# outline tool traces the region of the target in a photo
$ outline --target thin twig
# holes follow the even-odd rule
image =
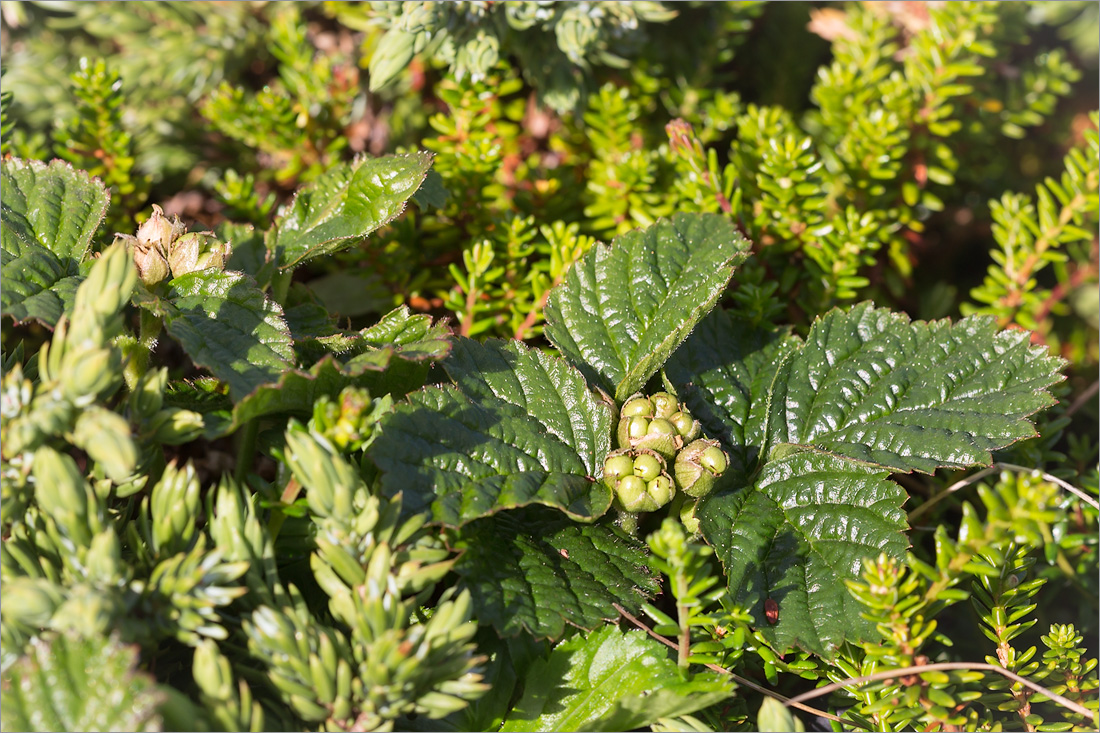
[[[1095,396],[1100,388],[1100,381],[1094,381],[1091,385],[1082,392],[1067,409],[1064,414],[1065,417],[1069,417],[1082,407],[1088,401]]]
[[[737,682],[753,690],[808,713],[841,723],[856,725],[865,729],[870,730],[857,721],[842,718],[826,711],[820,710],[791,699],[759,685],[716,664],[706,663],[704,666],[713,671],[728,675]],[[678,649],[678,644],[658,634],[619,605],[614,603],[613,606],[622,616],[652,637],[673,649]]]
[[[998,673],[1028,687],[1055,702],[1077,713],[1093,719],[1095,723],[1100,724],[1100,715],[1027,679],[999,666],[986,663],[952,662],[912,666],[858,677],[830,684],[792,698],[786,704],[792,706],[796,703],[822,696],[844,688],[869,682],[891,679],[908,675],[932,671],[957,670],[984,670]]]
[[[952,493],[960,489],[977,482],[989,475],[998,471],[995,465],[978,472],[968,477],[956,482],[942,491],[932,496],[925,502],[910,512],[908,518],[910,525],[914,524],[917,518],[928,510],[934,505]]]
[[[548,298],[553,288],[562,282],[562,278],[556,278],[549,288],[543,293],[538,302],[527,315],[524,320],[516,330],[513,339],[521,342],[527,331],[533,328],[543,310],[548,302]]]
[[[1043,471],[1038,471],[1039,475],[1046,481],[1057,484],[1100,511],[1100,502],[1090,496],[1083,491],[1056,476]],[[1004,463],[994,464],[1003,468],[1020,472],[1031,472],[1036,470],[1013,464]]]
[[[987,476],[1000,470],[1009,470],[1024,473],[1038,473],[1043,479],[1056,484],[1060,486],[1100,511],[1100,503],[1086,493],[1054,475],[1035,469],[1008,463],[994,463],[993,465],[955,483],[929,498],[929,500],[914,509],[908,516],[910,525],[914,524],[915,520],[927,511],[934,505],[956,491],[981,480]]]

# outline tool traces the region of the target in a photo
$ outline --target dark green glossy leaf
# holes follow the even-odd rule
[[[729,677],[710,672],[695,673],[688,679],[683,678],[665,646],[637,630],[623,632],[613,626],[604,626],[592,634],[574,637],[555,648],[548,659],[536,661],[528,674],[523,695],[502,727],[501,731],[624,731],[648,727],[660,718],[688,714],[726,699],[733,694],[734,685]]]
[[[612,408],[592,395],[581,375],[563,360],[512,342],[492,342],[482,345],[463,338],[444,366],[459,388],[430,388],[414,394],[383,421],[383,431],[372,452],[383,473],[383,490],[392,495],[403,490],[407,511],[429,510],[434,521],[456,525],[505,509],[537,503],[559,508],[580,520],[592,520],[607,511],[611,500],[611,490],[598,480],[603,460],[610,448]]]
[[[546,335],[592,381],[620,401],[643,387],[712,307],[732,276],[735,265],[747,256],[749,244],[729,221],[717,215],[681,213],[647,228],[616,237],[611,247],[599,244],[571,268],[563,284],[552,292],[546,310]]]
[[[432,325],[428,316],[410,316],[405,309],[398,309],[385,316],[382,322],[358,334],[357,347],[364,352],[342,364],[333,354],[325,356],[307,371],[296,369],[285,372],[277,382],[260,386],[238,402],[234,409],[232,422],[223,428],[227,431],[234,430],[247,421],[268,415],[281,414],[310,417],[315,400],[324,395],[335,397],[347,386],[366,388],[376,397],[387,393],[401,396],[423,384],[423,377],[432,361],[440,360],[449,352],[451,344],[444,327]]]
[[[789,329],[770,329],[756,328],[718,308],[706,317],[687,340],[673,355],[665,366],[665,373],[693,414],[702,424],[706,435],[722,442],[730,457],[730,467],[722,478],[736,486],[744,485],[756,469],[765,438],[768,392],[783,356],[798,345],[798,339],[789,335]]]
[[[332,335],[336,330],[335,318],[320,304],[306,301],[287,306],[284,310],[284,317],[295,341],[322,338]]]
[[[18,322],[35,319],[52,327],[56,325],[64,313],[70,312],[75,302],[76,291],[83,279],[81,275],[69,274],[66,265],[46,249],[33,244],[22,247],[22,255],[9,259],[5,256],[0,287],[0,308],[3,314],[13,318]],[[0,222],[0,227],[6,227],[6,222]],[[4,247],[5,255],[9,250]]]
[[[2,163],[3,204],[14,216],[12,223],[17,228],[16,236],[23,241],[35,241],[61,258],[73,260],[78,263],[86,257],[94,235],[104,217],[109,200],[109,193],[100,181],[62,161],[56,160],[48,164],[33,160],[9,159]]]
[[[444,369],[463,393],[481,404],[506,404],[517,418],[537,421],[537,429],[547,432],[574,449],[583,462],[586,476],[598,476],[602,471],[603,460],[610,448],[611,411],[607,404],[593,396],[580,374],[565,361],[540,350],[529,349],[514,341],[489,340],[483,344],[470,339],[460,338],[455,341],[453,353],[443,362]]]
[[[141,290],[135,297],[139,303],[162,317],[169,334],[179,341],[192,360],[228,384],[231,397],[237,402],[261,385],[275,382],[293,366],[294,355],[290,334],[278,305],[264,296],[252,279],[241,273],[201,270],[170,280],[167,294],[162,297]]]
[[[72,305],[76,289],[81,281],[80,264],[87,255],[94,235],[106,212],[109,196],[103,184],[59,160],[47,165],[41,162],[9,159],[3,161],[0,185],[2,200],[0,204],[0,310],[18,321],[36,319],[52,327]]]
[[[393,305],[393,295],[386,283],[383,272],[365,271],[338,271],[309,281],[309,287],[314,296],[326,306],[331,313],[343,316],[356,316],[374,312],[381,312]]]
[[[431,164],[432,156],[423,152],[410,155],[360,159],[349,165],[339,165],[328,171],[313,183],[298,192],[284,215],[278,217],[267,239],[268,249],[272,251],[279,270],[293,268],[313,258],[333,253],[352,245],[396,217],[403,211],[407,201],[421,185]]]
[[[433,361],[443,358],[451,351],[452,345],[451,333],[444,321],[434,322],[430,316],[423,314],[414,314],[404,305],[384,315],[378,323],[359,332],[350,347],[353,352],[359,352],[348,362],[387,360],[395,356],[408,361]]]
[[[863,559],[883,553],[899,558],[908,546],[904,536],[905,515],[901,508],[906,495],[883,468],[824,453],[797,449],[793,453],[765,463],[754,483],[737,492],[714,496],[696,509],[705,538],[716,550],[724,566],[732,599],[759,619],[757,627],[778,650],[798,646],[828,658],[845,639],[869,638],[875,632],[870,624],[859,617],[861,606],[848,592],[843,581],[858,576]],[[771,598],[779,607],[778,624],[765,622],[764,602]]]
[[[429,315],[411,313],[407,307],[402,306],[386,314],[374,325],[357,332],[343,332],[300,342],[297,346],[303,362],[319,361],[326,355],[336,355],[341,362],[343,372],[357,375],[375,373],[368,387],[377,394],[389,393],[399,397],[424,385],[432,363],[445,357],[452,348],[451,333],[444,320],[434,323]]]
[[[613,603],[637,613],[642,602],[660,588],[645,566],[647,555],[642,544],[618,530],[601,524],[581,525],[556,511],[537,508],[502,513],[464,526],[459,547],[464,550],[454,568],[471,592],[479,621],[491,624],[503,636],[513,636],[526,630],[538,638],[560,638],[568,624],[590,630],[618,615]]]
[[[1045,389],[1060,380],[1063,360],[1050,356],[1045,348],[1031,346],[1027,332],[997,331],[992,318],[972,317],[957,322],[909,322],[908,317],[863,303],[847,311],[834,310],[814,323],[803,347],[784,361],[777,375],[770,405],[768,435],[771,448],[786,443],[808,445],[901,471],[932,471],[941,466],[962,467],[991,462],[990,452],[1036,434],[1026,417],[1055,402]]]
[[[442,178],[439,173],[434,170],[429,170],[422,185],[413,196],[413,199],[421,210],[426,210],[443,208],[446,204],[449,193],[445,187]]]
[[[275,271],[275,264],[264,242],[264,232],[256,229],[250,224],[224,221],[214,229],[217,239],[230,245],[230,256],[226,264],[226,269],[242,272],[252,277],[262,289],[269,284]]]
[[[779,333],[751,332],[725,314],[712,314],[669,362],[665,372],[711,431],[730,447],[732,469],[724,478],[724,491],[704,502],[697,511],[705,536],[723,560],[733,598],[756,615],[758,626],[777,647],[798,646],[828,657],[841,642],[874,636],[842,582],[858,576],[862,561],[883,552],[898,557],[904,550],[903,490],[886,479],[891,471],[934,470],[940,466],[963,466],[990,462],[989,452],[1035,433],[1025,417],[1052,402],[1044,389],[1058,380],[1061,361],[1030,345],[1026,333],[996,332],[991,320],[971,318],[958,322],[912,323],[905,317],[862,304],[847,311],[835,310],[814,323],[804,345]],[[779,605],[779,623],[768,624],[763,605],[769,598]]]

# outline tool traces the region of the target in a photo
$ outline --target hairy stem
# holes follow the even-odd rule
[[[677,599],[677,609],[679,628],[679,637],[677,647],[677,661],[680,668],[686,670],[689,665],[690,639],[690,608],[681,600],[688,595],[688,579],[685,573],[679,571],[672,580],[677,586],[674,591],[674,595]]]
[[[128,359],[124,368],[123,373],[127,388],[131,391],[135,390],[139,381],[146,374],[151,358],[151,352],[155,347],[163,325],[161,318],[147,310],[141,309],[140,314],[139,334],[137,340],[128,351]]]
[[[285,271],[279,271],[272,277],[271,288],[272,299],[281,305],[284,305],[287,297],[292,279],[293,270],[287,270]]]
[[[275,508],[272,512],[268,524],[268,530],[273,544],[277,537],[286,518],[285,512],[280,508]],[[281,502],[286,505],[293,503],[297,498],[302,488],[300,484],[291,476],[280,498]]]
[[[234,479],[243,484],[247,475],[252,468],[258,434],[259,422],[256,418],[245,423],[244,427],[238,435],[238,452],[234,474]]]

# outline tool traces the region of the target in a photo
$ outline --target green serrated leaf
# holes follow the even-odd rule
[[[229,385],[231,398],[238,401],[261,385],[275,382],[293,366],[294,355],[290,333],[278,305],[264,296],[253,280],[242,273],[209,269],[190,273],[171,280],[166,296],[157,296],[141,289],[134,295],[137,302],[163,318],[168,333],[178,340],[195,363],[206,368]]]
[[[714,547],[725,568],[732,600],[758,618],[758,628],[779,651],[794,645],[828,658],[844,640],[867,638],[874,633],[873,626],[859,616],[862,607],[847,591],[843,579],[858,577],[863,559],[883,553],[900,558],[908,546],[904,536],[905,514],[901,509],[906,493],[888,478],[889,472],[880,467],[821,452],[799,449],[764,464],[754,483],[737,492],[713,496],[696,509],[705,539]],[[764,602],[769,599],[778,604],[778,623],[766,621]]]
[[[685,680],[663,645],[637,630],[624,632],[613,626],[606,626],[587,636],[576,636],[555,648],[548,659],[536,661],[528,674],[524,694],[502,727],[502,731],[622,731],[648,727],[660,718],[687,714],[722,701],[732,695],[734,686],[730,679],[711,672],[698,673]]]
[[[717,215],[680,213],[646,228],[616,238],[611,247],[599,244],[569,270],[564,283],[553,291],[546,308],[546,335],[591,381],[621,400],[642,388],[711,308],[727,285],[736,265],[748,255],[749,244],[729,221]]]
[[[291,269],[313,258],[333,253],[350,246],[396,217],[403,211],[407,201],[421,185],[431,164],[431,153],[422,152],[408,155],[361,159],[349,165],[336,166],[307,187],[298,192],[284,215],[278,217],[268,235],[267,243],[280,270]]]
[[[260,287],[264,287],[270,283],[275,270],[275,265],[264,243],[264,232],[256,229],[251,224],[223,221],[214,230],[217,239],[230,245],[230,256],[226,264],[226,269],[242,272],[254,278]]]
[[[450,352],[452,345],[451,333],[444,320],[434,323],[429,315],[411,313],[407,307],[401,306],[386,314],[374,325],[354,333],[343,332],[298,344],[303,355],[319,359],[328,354],[337,355],[343,362],[341,369],[346,373],[358,375],[373,372],[377,373],[376,381],[368,387],[374,392],[403,395],[423,385],[431,363],[442,359]]]
[[[429,170],[423,184],[413,195],[413,199],[421,210],[426,210],[443,208],[446,204],[449,194],[444,184],[442,176],[434,170]]]
[[[706,435],[721,441],[730,457],[730,465],[723,479],[737,486],[745,485],[757,467],[764,438],[767,410],[767,397],[776,371],[784,355],[800,343],[786,328],[769,329],[756,328],[721,309],[711,312],[665,365],[665,373],[693,414],[702,424]]]
[[[374,312],[382,312],[393,304],[393,295],[382,272],[365,270],[352,272],[340,271],[328,274],[310,281],[309,287],[314,296],[324,304],[331,313],[343,316],[357,316]]]
[[[33,319],[38,320],[52,327],[57,324],[63,314],[72,310],[76,291],[83,279],[80,275],[67,275],[65,265],[47,250],[32,244],[25,247],[21,256],[5,260],[2,271],[0,289],[0,311],[20,322]],[[6,227],[6,222],[0,222],[0,227]],[[5,246],[4,253],[9,251]]]
[[[323,395],[335,398],[347,386],[367,388],[374,396],[389,393],[386,369],[394,360],[390,354],[392,360],[378,363],[371,362],[347,366],[342,365],[331,356],[324,358],[307,371],[293,370],[287,372],[275,383],[262,385],[239,401],[233,410],[231,423],[223,428],[226,432],[232,432],[247,422],[267,415],[280,414],[307,417],[312,414],[314,402]]]
[[[413,395],[382,421],[382,432],[372,453],[383,472],[383,490],[391,496],[403,490],[407,512],[429,511],[434,521],[455,526],[498,511],[536,503],[559,508],[578,520],[591,521],[609,509],[612,491],[598,479],[610,444],[612,408],[592,395],[581,375],[563,360],[513,342],[491,341],[484,344],[461,338],[444,364],[457,388],[428,388]]]
[[[378,323],[359,332],[348,344],[348,348],[354,355],[347,362],[347,367],[384,368],[394,359],[410,364],[437,361],[448,355],[452,348],[451,333],[444,321],[433,323],[431,316],[420,314],[412,314],[406,306],[401,306],[382,317]]]
[[[0,263],[2,267],[0,278],[0,312],[19,321],[36,319],[52,327],[72,305],[76,289],[81,280],[79,266],[87,255],[93,237],[106,212],[109,196],[102,183],[62,161],[54,161],[48,165],[37,161],[6,159],[0,168]]]
[[[444,369],[463,393],[483,404],[498,401],[514,408],[513,414],[535,418],[542,428],[576,450],[584,463],[587,475],[596,476],[602,469],[602,462],[610,448],[611,407],[593,396],[580,374],[565,361],[540,350],[529,349],[514,341],[489,340],[483,344],[466,338],[455,340],[454,351],[443,363]]]
[[[768,445],[771,449],[784,443],[806,445],[902,471],[932,472],[940,466],[960,467],[991,462],[990,452],[1036,434],[1026,417],[1055,402],[1045,389],[1063,378],[1058,372],[1065,361],[1049,355],[1045,348],[1030,346],[1028,333],[1016,331],[997,332],[993,318],[971,317],[957,322],[910,322],[907,317],[863,302],[848,311],[835,310],[814,322],[804,346],[784,361],[776,376],[769,409]]]
[[[336,318],[323,306],[316,302],[306,301],[284,307],[284,317],[293,339],[297,342],[307,339],[315,339],[331,336],[336,330]]]
[[[540,508],[529,508],[479,520],[463,528],[459,547],[465,550],[454,568],[472,595],[478,619],[494,626],[502,636],[513,636],[525,630],[538,638],[560,638],[567,624],[590,630],[618,615],[614,603],[636,613],[644,599],[656,593],[660,587],[645,566],[647,556],[643,545],[614,528],[601,524],[579,525],[559,512]]]
[[[78,263],[87,255],[93,237],[105,214],[110,195],[100,181],[62,161],[56,160],[47,165],[39,161],[14,159],[3,160],[2,171],[3,205],[30,228],[18,231],[17,236],[24,239],[29,233],[35,241],[60,257],[73,260]]]
[[[103,637],[82,639],[50,634],[32,642],[27,653],[5,672],[0,690],[0,726],[4,730],[42,731],[70,730],[105,731],[154,731],[163,729],[159,708],[167,698],[150,676],[137,672],[138,648]]]

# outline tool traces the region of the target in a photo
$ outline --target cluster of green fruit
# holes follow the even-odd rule
[[[604,466],[604,481],[614,490],[616,505],[622,510],[632,513],[656,511],[674,500],[678,489],[684,496],[681,507],[681,517],[690,530],[695,531],[698,522],[693,519],[695,502],[713,489],[716,480],[728,466],[728,457],[717,441],[701,437],[701,425],[674,396],[666,392],[658,392],[650,396],[637,394],[629,398],[622,407],[617,432],[618,449],[608,454]]]

